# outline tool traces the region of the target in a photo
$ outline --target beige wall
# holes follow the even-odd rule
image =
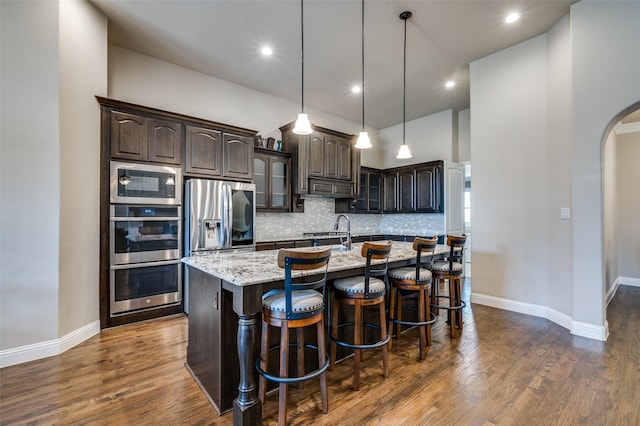
[[[608,301],[612,297],[618,275],[617,238],[617,233],[616,218],[618,214],[617,191],[617,179],[618,173],[616,169],[618,159],[616,154],[617,148],[617,142],[616,131],[611,131],[604,144],[603,151],[603,251],[604,277],[605,292]]]
[[[111,98],[256,130],[265,137],[269,136],[279,139],[281,134],[278,128],[296,119],[300,108],[299,104],[266,94],[147,56],[110,44],[109,51],[109,89],[108,96]],[[356,135],[360,132],[362,125],[319,111],[306,108],[312,123],[322,127]],[[375,148],[378,144],[378,132],[373,129],[367,129],[375,149],[362,150],[362,164],[378,168],[380,164],[379,153]]]
[[[638,218],[640,214],[640,192],[638,188],[640,184],[640,131],[617,135],[617,149],[616,153],[617,163],[617,207],[616,212],[617,234],[617,275],[623,282],[628,281],[640,284],[640,222]]]
[[[106,94],[107,21],[91,4],[83,0],[63,1],[0,1],[2,25],[2,159],[0,190],[0,325],[0,364],[6,365],[59,353],[99,331],[98,282],[98,257],[99,237],[98,214],[98,164],[100,140],[99,111],[94,95]]]
[[[0,350],[56,339],[58,335],[59,242],[60,192],[60,164],[58,76],[59,57],[58,34],[58,7],[56,2],[44,1],[1,1],[0,5],[1,21],[1,158],[0,177]]]
[[[454,111],[448,110],[406,122],[405,133],[405,139],[411,151],[413,158],[406,160],[396,160],[397,151],[402,143],[403,125],[401,124],[380,130],[379,135],[383,168],[387,168],[438,160],[452,161],[453,157],[454,125]]]

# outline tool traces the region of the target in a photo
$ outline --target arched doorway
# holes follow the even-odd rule
[[[637,187],[640,182],[640,124],[640,101],[623,110],[612,119],[604,134],[602,145],[602,173],[603,205],[602,242],[604,293],[605,310],[620,285],[631,285],[640,286],[640,244],[640,224],[637,224],[637,212],[640,207],[640,192]]]

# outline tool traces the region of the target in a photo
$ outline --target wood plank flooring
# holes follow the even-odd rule
[[[461,337],[450,340],[444,318],[440,318],[433,329],[433,342],[424,361],[418,361],[417,330],[409,330],[397,339],[390,354],[390,378],[383,379],[380,353],[369,351],[364,353],[360,392],[352,391],[352,360],[347,358],[329,373],[329,414],[321,414],[318,381],[307,382],[302,389],[290,387],[288,419],[290,425],[322,424],[328,425],[640,425],[640,288],[621,286],[607,310],[610,332],[607,343],[574,336],[565,329],[546,320],[469,303],[464,313],[464,329]],[[232,414],[217,415],[184,367],[187,336],[187,319],[181,315],[107,330],[58,356],[0,369],[0,425],[232,425]],[[276,392],[268,395],[263,411],[264,424],[271,425],[277,423],[277,396]],[[467,280],[464,299],[468,300],[469,284]]]

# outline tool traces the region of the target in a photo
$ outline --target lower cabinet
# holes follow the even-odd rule
[[[188,299],[189,307],[187,359],[187,366],[198,379],[200,385],[214,404],[219,413],[223,413],[232,409],[233,399],[237,397],[237,388],[239,381],[239,363],[236,340],[238,322],[230,319],[236,317],[232,306],[233,298],[231,293],[223,290],[222,283],[220,279],[193,268],[187,267]]]

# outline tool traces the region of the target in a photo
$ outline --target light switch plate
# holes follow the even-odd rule
[[[570,219],[571,216],[570,212],[570,208],[566,207],[560,209],[560,215],[561,219]]]

